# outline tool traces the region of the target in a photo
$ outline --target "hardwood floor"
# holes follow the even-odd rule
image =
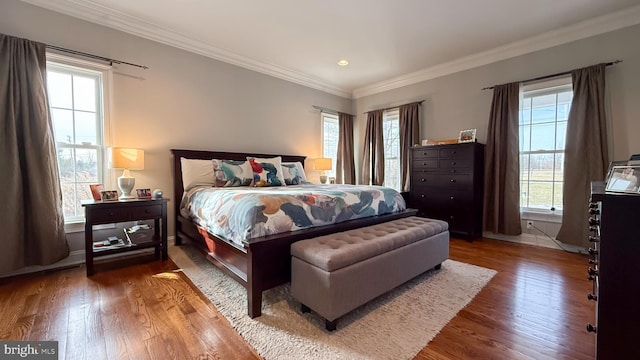
[[[99,272],[90,278],[85,277],[85,267],[63,270],[47,274],[0,280],[0,340],[58,340],[61,359],[253,359],[260,358],[173,263],[169,260],[165,262],[152,262]],[[586,256],[483,238],[473,242],[451,239],[451,259],[498,270],[498,275],[417,355],[415,359],[593,359],[595,336],[585,331],[585,325],[595,319],[595,304],[585,297],[592,287],[586,276]]]
[[[555,250],[488,239],[477,240],[472,243],[451,239],[450,258],[456,260],[493,269],[499,271],[491,281],[436,337],[431,343],[418,354],[417,359],[591,359],[595,357],[595,334],[586,332],[586,324],[595,320],[595,302],[587,300],[586,296],[591,290],[591,284],[587,279],[587,256]]]

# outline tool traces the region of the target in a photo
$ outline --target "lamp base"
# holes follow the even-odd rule
[[[320,175],[320,181],[322,184],[326,184],[327,182],[327,176],[325,175]]]
[[[129,176],[129,172],[125,169],[122,174],[117,180],[118,186],[122,194],[119,196],[119,200],[127,200],[136,199],[137,197],[131,194],[132,191],[135,185],[135,178]]]

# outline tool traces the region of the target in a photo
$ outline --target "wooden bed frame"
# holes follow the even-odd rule
[[[189,239],[206,254],[208,260],[247,289],[248,315],[252,318],[261,316],[262,291],[291,281],[291,272],[290,245],[296,241],[388,221],[416,214],[416,210],[409,210],[399,213],[389,214],[348,221],[336,224],[254,238],[240,246],[235,243],[217,237],[194,225],[190,219],[180,216],[180,204],[184,193],[182,181],[181,158],[192,159],[211,159],[244,160],[249,156],[265,158],[277,156],[282,156],[282,162],[291,162],[300,161],[304,167],[305,156],[278,155],[172,149],[174,174],[175,245],[181,245],[183,236]]]

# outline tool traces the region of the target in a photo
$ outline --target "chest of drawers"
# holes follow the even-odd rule
[[[474,239],[482,236],[483,187],[484,167],[484,144],[474,142],[446,145],[440,145],[410,148],[410,170],[411,174],[409,198],[409,206],[418,209],[418,215],[448,221],[451,234],[460,237]]]
[[[640,210],[640,195],[603,192],[604,184],[592,183],[589,226],[591,231],[589,252],[590,256],[587,276],[593,283],[592,292],[587,295],[587,299],[596,301],[596,310],[595,323],[587,325],[587,330],[596,333],[596,359],[602,360],[615,359],[640,359],[640,348],[637,344],[640,337],[640,307],[637,300],[640,296],[640,277],[635,275],[640,258],[640,223],[637,215]]]

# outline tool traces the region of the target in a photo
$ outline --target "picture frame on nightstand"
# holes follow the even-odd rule
[[[117,201],[118,199],[118,194],[116,190],[100,190],[101,200],[104,201]]]
[[[104,188],[103,184],[91,184],[89,185],[92,196],[94,200],[98,201],[102,200],[101,193],[102,190],[104,190]]]
[[[137,198],[142,199],[150,199],[151,197],[151,190],[148,188],[139,188],[141,189],[136,189]]]

